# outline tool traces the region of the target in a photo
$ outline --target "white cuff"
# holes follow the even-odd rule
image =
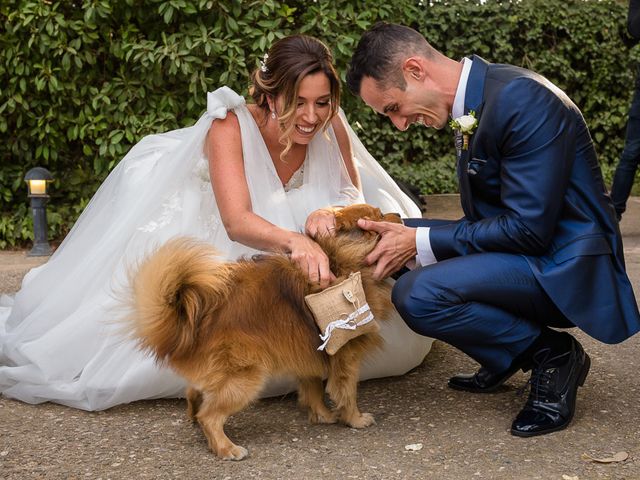
[[[416,240],[417,258],[421,266],[425,266],[438,262],[431,248],[429,236],[430,227],[418,227],[416,234]]]

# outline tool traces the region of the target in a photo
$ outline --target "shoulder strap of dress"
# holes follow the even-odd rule
[[[225,118],[228,110],[232,110],[245,103],[245,99],[228,87],[224,86],[219,88],[213,92],[207,92],[207,114],[216,118]]]

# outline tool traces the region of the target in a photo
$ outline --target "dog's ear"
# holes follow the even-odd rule
[[[357,221],[361,218],[377,221],[384,219],[380,209],[367,204],[355,204],[343,208],[335,213],[335,221],[336,231],[342,231],[344,232],[356,230],[360,230],[357,226]]]
[[[379,208],[373,208],[373,210],[370,215],[370,216],[367,217],[368,219],[376,221],[380,221],[384,220],[384,216]]]
[[[336,232],[344,232],[352,230],[356,227],[357,219],[351,218],[347,215],[345,215],[340,212],[335,212],[335,224]]]
[[[396,223],[401,224],[402,222],[400,214],[393,212],[395,213],[387,213],[382,216],[382,221],[384,221],[392,223]]]

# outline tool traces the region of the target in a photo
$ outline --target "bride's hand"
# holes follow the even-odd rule
[[[335,215],[334,213],[335,209],[331,208],[324,208],[322,209],[316,210],[309,215],[305,224],[305,231],[309,236],[314,237],[318,235],[335,235]]]
[[[326,288],[335,277],[330,270],[328,257],[318,244],[308,237],[302,234],[294,233],[289,241],[290,257],[302,270],[307,275],[311,282],[319,283],[321,288]]]

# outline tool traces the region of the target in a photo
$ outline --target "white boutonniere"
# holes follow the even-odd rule
[[[462,134],[463,138],[463,144],[462,149],[467,151],[468,145],[469,137],[473,134],[478,125],[478,121],[473,110],[470,110],[468,114],[456,118],[450,121],[449,124],[453,129],[458,131]]]

